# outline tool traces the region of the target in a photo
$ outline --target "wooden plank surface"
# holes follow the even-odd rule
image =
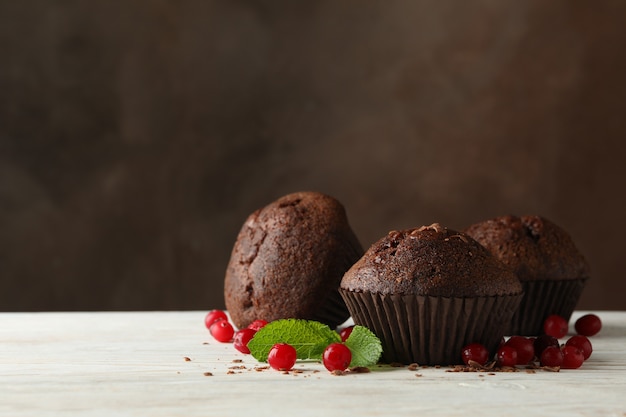
[[[266,416],[273,415],[320,416],[414,416],[418,413],[431,416],[464,416],[470,413],[483,416],[626,416],[626,312],[597,312],[605,323],[602,332],[592,338],[594,349],[592,357],[578,370],[501,373],[452,373],[442,369],[429,368],[412,371],[405,368],[373,367],[371,373],[333,376],[317,362],[298,363],[296,369],[302,372],[285,374],[271,370],[257,370],[262,364],[236,351],[231,345],[215,342],[203,326],[204,312],[186,312],[10,313],[0,313],[0,416],[50,416],[54,415],[117,416]]]

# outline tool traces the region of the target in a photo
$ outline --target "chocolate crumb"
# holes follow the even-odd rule
[[[212,376],[214,375],[210,372],[204,372],[203,375],[206,376]]]
[[[227,369],[230,369],[235,370],[239,370],[246,369],[246,367],[242,365],[238,365],[236,366],[232,366]]]
[[[353,367],[348,370],[352,373],[369,373],[370,371],[371,370],[367,367]]]
[[[191,361],[191,358],[190,358],[186,356],[182,359],[184,359],[184,361]]]
[[[489,373],[487,374],[491,376],[497,375],[493,372],[491,372]]]
[[[235,359],[231,361],[234,363],[241,363],[244,361],[241,359]]]
[[[331,374],[336,376],[340,376],[345,374],[345,372],[340,370],[333,370],[331,373]]]
[[[228,370],[227,373],[229,375],[234,374],[236,373],[232,370]]]
[[[413,371],[417,370],[419,368],[419,364],[415,363],[412,363],[408,365],[408,370]]]
[[[418,377],[422,377],[423,375],[419,373],[416,373],[415,376]]]

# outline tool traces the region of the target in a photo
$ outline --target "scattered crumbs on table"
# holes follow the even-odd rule
[[[369,368],[368,367],[364,367],[360,366],[362,367],[353,367],[349,369],[349,372],[352,373],[367,373],[371,372]]]

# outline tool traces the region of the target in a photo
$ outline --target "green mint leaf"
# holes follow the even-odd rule
[[[346,346],[351,350],[352,356],[350,367],[368,367],[377,363],[382,353],[382,347],[381,342],[376,335],[367,328],[359,325],[355,325],[349,337],[345,342]]]
[[[336,342],[341,342],[341,338],[337,332],[330,329],[327,325],[314,321],[298,319],[281,319],[269,323],[260,329],[248,343],[248,347],[252,356],[259,361],[266,362],[268,357],[269,352],[274,344],[279,343],[288,343],[296,349],[298,359],[314,359],[321,360],[324,349],[331,343]]]

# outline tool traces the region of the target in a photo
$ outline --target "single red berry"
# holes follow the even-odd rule
[[[257,319],[250,323],[247,327],[249,329],[253,329],[251,330],[257,331],[263,327],[268,324],[268,322],[264,320],[260,319]]]
[[[586,336],[582,335],[575,335],[567,339],[566,346],[574,346],[578,348],[582,351],[585,361],[590,357],[593,350],[592,345],[590,341]]]
[[[514,367],[517,363],[518,359],[518,355],[516,350],[511,346],[504,345],[500,347],[497,351],[496,356],[496,360],[499,366],[508,367]]]
[[[248,328],[244,328],[246,329],[241,329],[234,333],[233,344],[236,349],[241,352],[249,355],[250,351],[248,347],[248,343],[254,336],[256,332],[255,330]]]
[[[563,362],[563,353],[559,347],[555,346],[547,346],[542,352],[540,358],[540,365],[545,366],[554,367],[561,366]]]
[[[481,365],[485,365],[489,359],[489,353],[485,346],[479,343],[471,343],[463,348],[461,353],[461,357],[463,361],[466,365],[469,365],[469,362],[472,361],[477,363]]]
[[[562,348],[563,357],[563,361],[561,367],[565,369],[576,369],[580,367],[583,363],[585,359],[582,351],[578,347],[571,345],[567,346],[567,345]]]
[[[218,320],[212,324],[209,330],[212,335],[217,341],[224,342],[230,342],[232,339],[234,333],[234,329],[232,325],[226,320]]]
[[[297,358],[297,354],[296,349],[292,346],[288,344],[284,343],[276,343],[270,350],[268,356],[268,362],[270,366],[274,369],[282,371],[287,371],[292,369],[295,363]]]
[[[227,316],[225,312],[221,310],[211,310],[206,315],[204,320],[206,328],[209,329],[213,323],[219,320],[228,320]]]
[[[330,372],[337,370],[342,371],[347,369],[352,359],[352,355],[350,350],[345,344],[341,343],[332,343],[326,347],[323,353],[323,363],[327,370],[332,371]]]
[[[548,335],[552,336],[558,339],[563,337],[567,334],[568,330],[568,324],[567,320],[562,317],[558,315],[549,315],[545,320],[543,325],[544,333]]]
[[[340,335],[342,342],[345,342],[348,338],[352,332],[354,326],[348,326],[340,331]]]
[[[546,348],[551,346],[559,348],[559,342],[555,337],[548,335],[540,335],[535,338],[534,343],[534,349],[536,357],[540,359],[543,352]]]
[[[526,365],[532,361],[535,356],[535,352],[533,344],[533,340],[523,336],[511,336],[504,345],[507,346],[511,346],[516,350],[517,354],[517,365]]]
[[[575,329],[578,334],[586,336],[593,336],[597,334],[601,330],[602,326],[601,319],[597,315],[593,314],[586,314],[578,319],[575,323]]]

